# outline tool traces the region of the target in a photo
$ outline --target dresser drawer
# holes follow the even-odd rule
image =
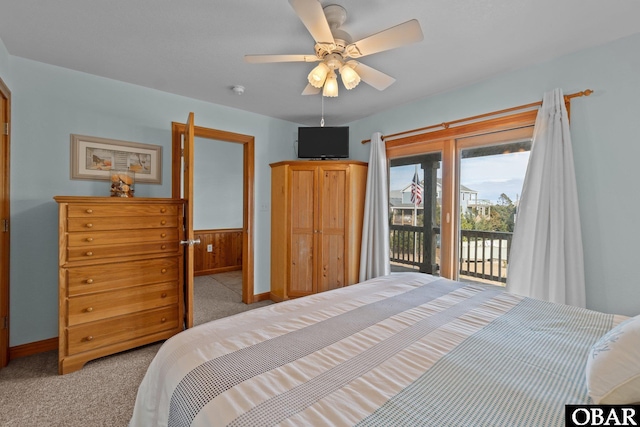
[[[121,215],[117,217],[70,218],[67,219],[67,230],[70,232],[78,232],[112,230],[142,229],[159,228],[177,228],[178,224],[178,216],[172,216],[168,217],[162,216],[131,216]]]
[[[120,257],[124,255],[131,256],[158,253],[176,253],[179,248],[179,242],[175,241],[171,242],[163,242],[141,243],[121,245],[116,245],[96,246],[80,248],[69,248],[67,251],[68,261],[73,261],[99,259],[113,257]]]
[[[145,311],[71,327],[67,328],[67,350],[70,355],[141,337],[163,331],[178,328],[179,324],[177,304],[176,306]]]
[[[178,289],[177,282],[164,283],[126,288],[117,291],[71,297],[67,301],[68,326],[78,325],[84,323],[100,320],[145,310],[178,304]]]
[[[117,231],[92,231],[68,233],[67,242],[68,247],[85,247],[89,246],[119,244],[130,243],[144,241],[144,242],[177,241],[179,237],[178,228],[158,229],[152,229],[135,230]]]
[[[179,279],[180,256],[171,257],[113,263],[67,268],[63,269],[63,277],[66,277],[67,295],[72,296],[108,290],[112,290],[139,285],[175,281]]]
[[[156,216],[160,215],[173,216],[177,216],[179,205],[166,204],[143,204],[128,203],[126,204],[109,205],[93,204],[70,204],[68,207],[67,217],[72,218],[110,217],[123,218],[130,216]]]

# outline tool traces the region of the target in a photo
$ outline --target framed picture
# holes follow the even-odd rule
[[[162,184],[162,146],[108,139],[96,137],[71,134],[71,179],[110,180],[110,170],[129,170],[135,172],[135,182],[142,183]]]

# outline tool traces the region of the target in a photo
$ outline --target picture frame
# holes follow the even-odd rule
[[[110,180],[110,170],[132,170],[135,174],[135,181],[139,183],[162,184],[162,146],[82,135],[71,134],[71,179]]]

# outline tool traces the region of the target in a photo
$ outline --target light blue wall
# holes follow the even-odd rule
[[[596,92],[589,97],[574,99],[571,104],[571,126],[574,156],[577,177],[585,261],[587,304],[589,308],[606,312],[633,315],[640,314],[640,281],[638,273],[638,244],[640,236],[635,220],[640,208],[640,199],[637,195],[637,172],[640,153],[640,33],[605,45],[569,55],[541,64],[505,74],[477,84],[427,98],[350,124],[351,143],[350,150],[353,158],[368,160],[369,144],[363,145],[359,141],[370,138],[374,131],[390,134],[507,108],[540,100],[544,92],[559,87],[567,94],[590,88]]]
[[[255,207],[270,203],[270,163],[295,157],[292,147],[297,131],[296,124],[65,69],[9,55],[8,59],[12,96],[11,196],[11,258],[10,345],[14,346],[57,336],[57,260],[58,244],[57,205],[52,198],[57,195],[83,195],[108,196],[107,181],[70,180],[70,133],[163,145],[163,185],[136,184],[136,197],[171,197],[171,121],[185,122],[189,111],[195,112],[195,125],[255,136]],[[256,209],[254,231],[255,253],[255,293],[269,292],[270,211]],[[0,66],[3,57],[0,49]]]
[[[242,228],[243,224],[243,144],[201,138],[195,138],[194,159],[194,230]]]
[[[9,76],[9,55],[3,42],[0,39],[0,76],[6,85],[10,85]]]

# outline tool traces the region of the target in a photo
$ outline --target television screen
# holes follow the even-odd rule
[[[342,127],[298,127],[298,158],[315,158],[319,159],[330,158],[349,158],[349,127],[344,126]]]

